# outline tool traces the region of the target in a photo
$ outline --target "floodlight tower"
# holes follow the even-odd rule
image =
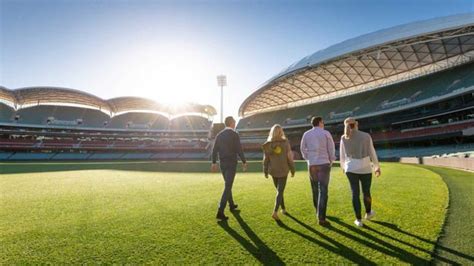
[[[217,78],[217,83],[219,87],[220,85],[221,91],[221,101],[220,118],[220,122],[223,123],[223,87],[226,86],[227,86],[227,80],[225,75],[218,75]]]

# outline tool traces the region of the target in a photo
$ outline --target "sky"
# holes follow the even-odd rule
[[[406,23],[437,17],[470,12],[474,12],[474,1],[448,0],[404,0],[394,1],[380,0],[366,1],[362,0],[266,1],[180,1],[137,0],[131,1],[93,0],[0,0],[0,85],[12,89],[35,86],[47,86],[73,88],[93,94],[105,99],[124,96],[136,96],[152,99],[160,103],[173,104],[188,102],[213,105],[220,112],[220,90],[217,85],[216,76],[224,73],[227,77],[228,84],[224,89],[224,116],[231,115],[238,117],[238,110],[242,102],[270,78],[293,63],[310,54],[342,41],[378,30]],[[213,120],[218,123],[219,113]]]

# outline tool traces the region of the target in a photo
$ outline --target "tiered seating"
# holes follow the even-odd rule
[[[41,105],[37,106],[34,106],[18,110],[16,113],[19,117],[18,123],[42,125],[60,125],[69,126],[92,127],[103,127],[105,122],[110,119],[108,115],[98,110],[84,108],[65,106],[58,106]],[[54,120],[48,122],[48,118],[54,117]]]
[[[381,141],[393,140],[402,139],[406,139],[420,137],[438,135],[452,133],[456,132],[460,132],[465,129],[474,127],[474,121],[469,121],[450,124],[442,124],[435,126],[415,128],[401,131],[397,130],[385,132],[379,132],[371,134],[374,142]],[[339,140],[340,135],[334,138]]]
[[[2,122],[11,123],[13,118],[14,110],[14,109],[9,106],[6,105],[2,103],[0,103],[0,122]]]
[[[212,123],[206,118],[199,116],[182,116],[172,119],[170,122],[170,129],[173,130],[209,130],[211,126]]]
[[[133,129],[167,129],[168,125],[168,118],[162,115],[154,113],[136,112],[125,113],[117,116],[112,117],[111,121],[107,127],[110,128]]]
[[[77,145],[78,141],[73,140],[69,140],[61,139],[60,140],[56,139],[54,140],[45,140],[41,141],[40,146],[42,148],[73,148],[76,143]]]
[[[474,63],[468,64],[416,79],[388,86],[371,91],[361,93],[317,103],[299,107],[254,115],[240,120],[237,129],[270,128],[275,122],[287,127],[286,121],[301,121],[302,125],[309,124],[309,117],[316,115],[323,116],[324,119],[331,120],[331,112],[337,114],[347,112],[353,112],[353,116],[372,113],[376,111],[387,110],[381,107],[384,102],[389,103],[400,101],[406,104],[422,100],[441,96],[457,90],[469,88],[474,86]],[[399,107],[400,105],[395,104],[388,109]]]
[[[419,157],[438,156],[452,154],[460,155],[461,154],[470,154],[474,153],[474,144],[460,144],[456,145],[445,145],[425,147],[401,147],[403,148],[376,149],[377,154],[379,158],[389,158],[412,157]]]
[[[0,139],[0,147],[4,148],[19,149],[26,148],[30,148],[34,147],[37,143],[37,141],[28,139]]]

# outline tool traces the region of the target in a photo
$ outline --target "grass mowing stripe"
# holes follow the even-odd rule
[[[228,224],[217,224],[214,217],[223,185],[222,177],[218,174],[202,173],[170,173],[150,171],[100,170],[84,170],[48,172],[48,165],[41,165],[39,170],[26,173],[23,168],[16,173],[0,174],[0,264],[83,263],[166,263],[175,264],[190,263],[213,264],[282,264],[323,263],[340,264],[428,264],[444,219],[444,212],[448,195],[446,186],[438,175],[426,169],[408,165],[383,163],[383,177],[373,179],[373,206],[378,216],[363,229],[355,228],[348,181],[339,168],[333,168],[330,181],[328,213],[333,228],[323,228],[317,225],[311,198],[310,186],[306,171],[298,171],[295,178],[289,178],[285,194],[285,201],[291,216],[282,216],[282,223],[275,223],[270,217],[274,201],[275,193],[272,182],[260,173],[238,173],[234,186],[234,198],[241,208],[240,212],[231,215]]]
[[[433,257],[433,262],[438,264],[446,261],[440,258],[448,259],[454,263],[463,265],[474,264],[474,225],[472,222],[474,218],[474,203],[473,199],[474,191],[474,174],[470,172],[458,170],[439,167],[422,166],[440,175],[448,186],[449,192],[449,207],[443,229],[435,248],[435,253]]]

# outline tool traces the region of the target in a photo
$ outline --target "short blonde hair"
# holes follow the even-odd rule
[[[344,120],[344,133],[343,137],[346,139],[350,139],[351,136],[354,129],[358,129],[358,123],[354,118],[350,117],[349,117]],[[351,128],[351,124],[355,125],[353,126],[355,127]]]
[[[278,139],[286,139],[286,137],[284,133],[283,129],[279,124],[274,124],[270,130],[269,135],[266,141],[272,141]]]

